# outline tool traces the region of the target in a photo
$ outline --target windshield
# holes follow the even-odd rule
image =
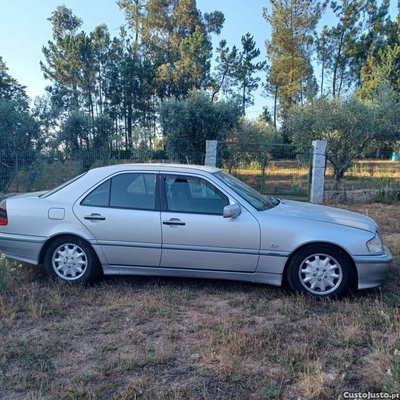
[[[222,171],[215,173],[214,175],[222,181],[259,211],[262,211],[270,209],[274,207],[280,203],[280,201],[274,197],[264,196],[243,182],[231,175]]]
[[[78,176],[77,176],[70,180],[51,190],[39,196],[40,198],[44,198],[48,197],[62,189],[79,179],[86,174],[86,172],[82,174]]]

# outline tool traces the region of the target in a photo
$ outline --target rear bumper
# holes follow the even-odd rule
[[[39,263],[39,258],[40,252],[44,244],[47,239],[46,237],[34,236],[12,234],[4,233],[0,233],[0,249],[6,257],[20,261],[25,262],[36,265]]]
[[[366,289],[370,288],[379,287],[389,271],[392,260],[392,255],[389,249],[384,245],[385,254],[377,256],[354,256],[353,259],[354,259],[358,274],[358,289]]]

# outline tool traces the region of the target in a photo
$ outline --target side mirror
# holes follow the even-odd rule
[[[230,204],[232,205],[225,206],[223,210],[223,217],[226,218],[234,218],[238,217],[241,213],[241,208],[239,204]]]

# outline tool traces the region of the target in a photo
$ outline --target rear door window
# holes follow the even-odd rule
[[[111,185],[110,206],[112,207],[133,209],[148,210],[155,210],[155,197],[156,174],[130,173],[129,173],[116,176],[111,179]]]

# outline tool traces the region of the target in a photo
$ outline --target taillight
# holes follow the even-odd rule
[[[4,226],[8,225],[7,209],[6,204],[6,200],[3,200],[0,204],[0,226]]]

